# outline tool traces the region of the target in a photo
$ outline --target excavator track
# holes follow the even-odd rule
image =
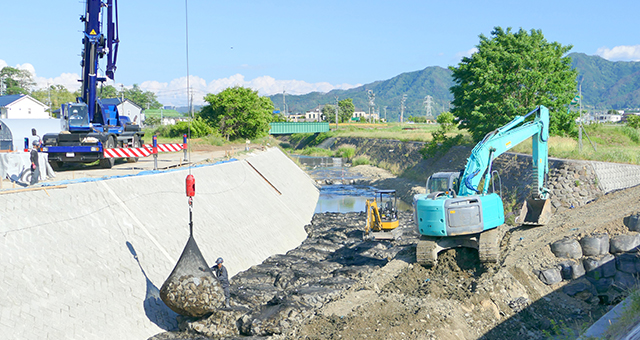
[[[437,255],[439,247],[437,243],[437,238],[428,237],[422,236],[418,242],[416,248],[416,262],[421,265],[428,267],[434,267],[437,263]]]
[[[504,224],[493,229],[484,232],[480,234],[478,245],[478,250],[479,258],[482,263],[497,263],[500,258],[500,245],[506,231],[506,227]]]

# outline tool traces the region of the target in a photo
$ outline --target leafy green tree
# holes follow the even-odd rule
[[[569,57],[563,57],[573,46],[563,46],[556,42],[548,43],[539,29],[528,32],[522,29],[515,33],[508,27],[506,31],[500,27],[495,27],[489,38],[481,34],[477,52],[470,57],[464,57],[457,67],[450,67],[455,84],[450,90],[454,96],[452,113],[459,118],[462,128],[468,129],[475,141],[480,140],[488,133],[508,123],[517,115],[523,115],[540,105],[544,105],[549,108],[551,116],[550,133],[555,134],[574,133],[576,113],[567,113],[567,106],[575,95],[577,70],[571,70]]]
[[[119,94],[117,90],[114,86],[110,85],[105,85],[107,86],[100,86],[98,90],[99,96],[101,98],[105,98],[103,99],[110,98],[120,98]]]
[[[145,125],[151,126],[155,126],[160,125],[160,117],[154,116],[146,116],[144,122]]]
[[[456,124],[455,116],[450,112],[442,112],[436,119],[437,123],[440,124],[440,128],[442,129],[444,133],[450,132],[455,128]]]
[[[330,123],[335,123],[336,111],[334,106],[330,104],[326,104],[322,109],[322,113],[324,116],[326,121]]]
[[[338,101],[339,111],[339,119],[343,122],[348,122],[351,118],[352,117],[355,110],[355,106],[351,97],[346,99]]]
[[[76,102],[76,98],[79,96],[79,92],[70,92],[67,88],[62,85],[52,85],[47,88],[39,89],[32,91],[30,95],[34,98],[43,103],[50,106],[52,111],[59,110],[62,104],[72,102]]]
[[[287,122],[287,119],[284,114],[280,113],[274,113],[272,116],[272,122]]]
[[[258,92],[247,88],[236,86],[237,87],[228,88],[217,94],[207,94],[204,99],[209,104],[203,107],[198,115],[209,124],[218,128],[219,133],[228,140],[240,138],[245,139],[252,139],[264,136],[268,133],[274,107],[271,101],[268,97],[262,97],[258,95]]]
[[[144,109],[157,109],[163,106],[158,102],[155,93],[148,91],[142,91],[138,84],[134,84],[131,89],[124,88],[123,93],[124,98],[132,101]]]
[[[631,114],[627,116],[627,124],[629,127],[636,128],[640,128],[640,116],[632,114]]]
[[[30,89],[35,83],[30,72],[26,70],[22,70],[12,67],[6,66],[0,70],[0,79],[3,79],[5,94],[9,95],[18,94],[30,94]]]

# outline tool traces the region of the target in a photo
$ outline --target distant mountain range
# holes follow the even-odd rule
[[[348,90],[334,90],[327,93],[315,92],[303,95],[286,95],[285,99],[288,112],[306,112],[321,104],[335,104],[336,100],[352,98],[357,109],[368,112],[369,108],[368,103],[367,91],[372,90],[375,95],[375,109],[384,119],[385,109],[388,121],[399,121],[402,94],[407,94],[404,117],[415,116],[425,116],[426,112],[424,102],[427,94],[433,97],[432,112],[434,116],[449,109],[449,103],[454,99],[449,90],[453,83],[450,70],[435,65],[419,71],[404,73],[385,81],[378,81]],[[604,111],[611,109],[640,109],[640,62],[612,62],[597,56],[591,56],[581,53],[571,53],[572,67],[579,71],[578,82],[582,84],[583,105],[591,110]],[[282,93],[270,96],[276,109],[283,110],[283,98]]]

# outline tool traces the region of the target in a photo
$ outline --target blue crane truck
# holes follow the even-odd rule
[[[83,48],[81,56],[82,75],[81,96],[73,103],[62,104],[60,115],[61,127],[62,132],[45,134],[42,139],[42,151],[47,152],[50,164],[55,167],[60,167],[65,163],[88,163],[99,161],[102,167],[111,168],[117,159],[104,156],[104,149],[127,147],[142,147],[144,134],[138,125],[131,124],[128,117],[119,115],[116,105],[103,104],[98,95],[98,83],[114,78],[119,40],[117,26],[117,0],[86,0],[86,12],[79,19],[84,23]],[[98,75],[99,59],[106,56],[107,64],[104,78]],[[107,14],[106,36],[102,32],[101,16],[103,9]],[[128,159],[133,162],[137,161],[137,157]]]
[[[425,194],[415,195],[413,200],[414,220],[417,231],[421,236],[416,249],[417,262],[426,266],[436,266],[438,253],[443,250],[458,247],[465,247],[477,249],[482,263],[493,263],[499,260],[500,242],[504,234],[504,212],[502,199],[497,192],[488,192],[496,171],[492,171],[492,160],[532,136],[532,168],[534,181],[531,196],[527,198],[516,221],[525,225],[546,225],[551,217],[551,211],[549,190],[543,186],[549,170],[548,162],[549,110],[541,105],[524,116],[517,116],[508,124],[486,135],[484,139],[474,147],[463,171],[457,172],[441,172],[433,174],[427,181]],[[525,122],[530,115],[534,115],[533,120]]]

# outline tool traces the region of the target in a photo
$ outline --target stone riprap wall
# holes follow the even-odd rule
[[[145,339],[163,331],[177,328],[176,314],[169,310],[159,298],[159,289],[172,271],[187,241],[189,232],[189,213],[185,189],[187,169],[72,184],[63,188],[0,194],[0,274],[0,334],[7,339]],[[230,276],[260,263],[271,255],[284,253],[300,244],[307,236],[304,227],[312,220],[319,193],[311,178],[300,169],[282,152],[275,148],[253,154],[242,160],[191,168],[197,182],[193,208],[194,236],[205,259],[211,266],[217,257],[223,257]]]
[[[383,162],[389,165],[395,166],[400,172],[416,165],[422,160],[422,156],[419,151],[424,147],[424,142],[404,142],[396,140],[355,138],[341,137],[336,137],[329,143],[320,145],[336,150],[345,145],[353,145],[356,149],[356,155],[368,155],[374,164]]]
[[[640,166],[635,165],[588,161],[570,160],[549,158],[548,188],[551,192],[551,203],[554,210],[559,211],[583,205],[609,192],[635,186],[640,184]],[[356,155],[368,155],[374,164],[383,162],[401,172],[406,171],[412,173],[412,177],[420,177],[421,186],[431,174],[440,171],[456,171],[464,169],[471,151],[470,147],[454,147],[445,155],[424,161],[419,151],[425,144],[421,142],[405,142],[394,140],[336,137],[323,146],[336,150],[343,145],[352,145],[356,147]],[[505,153],[494,160],[492,169],[499,171],[500,181],[496,177],[494,184],[495,190],[499,191],[501,181],[503,197],[513,202],[514,208],[519,209],[519,205],[528,197],[533,183],[532,172],[532,159],[530,155],[511,153]]]
[[[640,257],[638,253],[640,246],[640,215],[632,215],[625,219],[630,232],[612,236],[606,233],[599,233],[587,236],[580,239],[564,238],[555,242],[550,245],[551,251],[560,261],[557,266],[541,270],[537,273],[540,280],[549,286],[565,280],[572,281],[562,288],[563,292],[570,296],[590,302],[597,302],[602,298],[606,304],[617,300],[627,291],[638,284],[640,276]]]

